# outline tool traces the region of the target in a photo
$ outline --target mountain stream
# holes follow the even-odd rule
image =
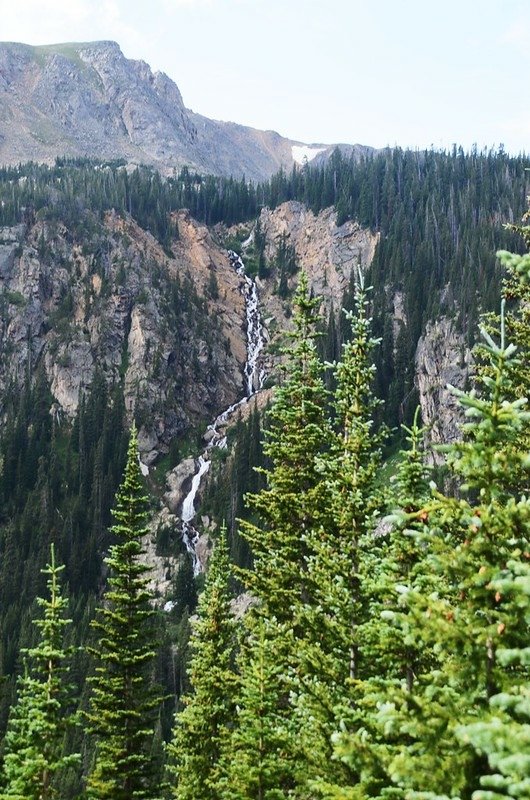
[[[227,408],[208,426],[205,438],[207,442],[205,450],[196,460],[196,468],[188,494],[184,498],[181,511],[182,531],[183,541],[193,561],[194,574],[197,575],[201,570],[201,565],[196,552],[196,545],[200,535],[192,523],[197,512],[196,499],[203,478],[210,468],[210,452],[215,448],[223,449],[227,446],[226,437],[222,431],[236,411],[247,402],[263,385],[265,374],[260,361],[260,354],[264,345],[263,331],[256,283],[251,277],[245,274],[245,267],[241,257],[232,251],[228,251],[230,263],[241,278],[241,290],[245,300],[247,339],[247,357],[244,369],[244,381],[245,395],[238,401]]]

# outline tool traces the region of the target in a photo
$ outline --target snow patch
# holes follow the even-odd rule
[[[326,147],[316,148],[304,145],[300,146],[292,145],[292,156],[294,161],[299,164],[303,165],[306,160],[309,162],[315,158],[319,153],[323,152],[327,149]]]

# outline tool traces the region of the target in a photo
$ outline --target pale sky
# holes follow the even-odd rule
[[[287,137],[308,143],[360,143],[379,147],[395,144],[408,147],[493,146],[503,143],[509,152],[530,151],[530,105],[528,101],[528,76],[530,72],[530,9],[527,0],[333,0],[17,0],[0,0],[0,40],[37,44],[104,39],[117,40],[127,58],[143,59],[155,70],[163,70],[178,84],[187,107],[207,116],[276,131]]]

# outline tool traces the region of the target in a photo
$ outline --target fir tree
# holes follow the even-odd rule
[[[377,517],[384,508],[384,495],[377,482],[381,456],[380,446],[386,431],[375,428],[375,412],[379,404],[372,391],[374,368],[370,360],[377,341],[371,336],[371,322],[367,312],[368,298],[360,275],[355,292],[355,311],[348,314],[352,329],[352,338],[343,347],[342,358],[335,370],[337,388],[334,399],[336,426],[329,453],[320,458],[318,465],[326,487],[326,512],[321,523],[306,534],[308,583],[310,587],[307,601],[300,605],[301,627],[307,632],[298,645],[299,667],[296,680],[297,712],[311,780],[323,777],[355,782],[357,778],[347,769],[342,769],[332,762],[331,736],[343,714],[350,710],[355,696],[353,689],[371,666],[371,657],[363,643],[362,626],[366,619],[367,596],[364,584],[373,566],[374,552],[378,545],[373,533]]]
[[[391,529],[379,534],[381,544],[365,573],[363,582],[367,608],[360,633],[363,650],[370,655],[369,668],[363,670],[362,680],[357,683],[354,695],[355,710],[344,716],[343,731],[334,734],[335,754],[348,764],[358,779],[355,788],[338,790],[328,786],[326,797],[378,796],[399,797],[404,791],[393,784],[395,773],[409,764],[411,772],[423,775],[423,766],[419,753],[440,752],[439,725],[433,724],[439,708],[434,695],[425,703],[426,679],[432,687],[432,671],[438,662],[431,642],[422,637],[422,612],[414,601],[417,596],[432,595],[444,581],[433,576],[433,571],[426,559],[432,538],[425,524],[426,515],[423,510],[430,497],[426,468],[423,461],[422,438],[425,431],[418,426],[418,408],[411,428],[403,425],[409,447],[402,453],[396,476],[393,503],[399,508],[382,522]],[[434,773],[433,783],[438,780],[438,774]]]
[[[498,663],[510,673],[509,684],[503,692],[493,695],[490,699],[490,711],[484,720],[456,729],[457,736],[465,746],[470,743],[479,754],[487,757],[489,769],[478,778],[480,786],[473,794],[473,800],[519,800],[530,795],[530,646],[514,648],[498,648],[497,655]],[[504,604],[511,606],[513,619],[528,633],[530,626],[530,565],[518,560],[507,564],[505,570],[500,570],[497,578],[492,581],[492,588],[502,596]],[[530,521],[530,513],[527,513],[527,526]]]
[[[56,566],[54,548],[52,544],[50,562],[43,571],[48,577],[47,586],[49,595],[47,599],[39,598],[38,602],[44,613],[42,618],[33,621],[40,633],[40,641],[36,646],[25,651],[26,659],[24,675],[19,679],[17,701],[11,712],[4,743],[3,788],[0,797],[9,800],[50,800],[61,797],[59,786],[61,777],[65,771],[79,760],[78,754],[66,754],[64,750],[66,729],[72,720],[66,679],[69,671],[66,662],[68,654],[64,647],[65,628],[72,621],[64,617],[68,602],[61,592],[59,578],[64,566]]]
[[[260,492],[247,498],[251,508],[259,513],[261,524],[241,523],[241,535],[251,544],[255,570],[243,572],[244,579],[259,603],[245,623],[248,639],[238,663],[241,671],[240,712],[231,747],[243,754],[238,758],[254,775],[250,783],[245,783],[242,770],[238,771],[241,797],[251,797],[253,791],[265,792],[267,797],[284,797],[303,777],[300,746],[293,733],[293,712],[290,702],[293,676],[296,670],[298,641],[306,635],[305,626],[297,610],[308,594],[307,565],[309,535],[325,512],[324,483],[317,461],[329,446],[331,431],[328,415],[328,395],[324,385],[322,364],[319,358],[316,340],[320,319],[317,313],[319,300],[310,296],[306,275],[302,274],[295,301],[293,344],[287,351],[286,379],[277,390],[269,416],[264,452],[271,462],[271,468],[263,471],[267,486]],[[263,746],[259,753],[250,754],[250,744],[254,736],[259,736]]]
[[[235,715],[235,693],[236,679],[232,666],[234,626],[231,618],[229,585],[230,573],[224,527],[210,560],[205,589],[199,600],[198,619],[193,628],[192,653],[189,669],[192,692],[181,699],[185,707],[176,716],[174,737],[170,750],[174,763],[172,771],[176,780],[174,795],[177,800],[194,800],[199,797],[205,800],[216,800],[221,797],[222,770],[220,764],[221,754],[227,743],[230,726]]]
[[[95,761],[88,778],[88,796],[100,800],[129,800],[140,798],[151,800],[159,795],[152,750],[156,719],[162,698],[153,683],[153,667],[156,654],[153,620],[155,613],[150,603],[151,597],[147,587],[147,568],[142,561],[142,537],[147,534],[148,501],[143,488],[138,457],[137,434],[134,426],[129,441],[128,456],[123,481],[117,493],[112,531],[117,539],[105,561],[109,569],[108,589],[93,625],[99,636],[98,647],[92,651],[97,659],[87,719],[89,730],[96,740]]]
[[[278,625],[274,619],[268,619],[251,611],[247,616],[244,636],[238,660],[241,676],[237,699],[237,715],[232,735],[224,755],[226,778],[223,800],[286,800],[291,797],[296,786],[302,784],[304,769],[300,744],[297,740],[292,711],[287,707],[289,683],[285,670],[287,656],[285,650],[292,646],[292,639],[286,625]]]
[[[277,390],[269,415],[263,452],[272,464],[270,469],[262,471],[266,480],[266,488],[254,495],[247,496],[248,505],[259,514],[261,524],[241,523],[241,534],[251,547],[254,559],[254,570],[242,572],[244,580],[263,605],[264,612],[278,620],[292,620],[292,608],[306,589],[304,578],[306,547],[304,534],[311,529],[322,510],[321,492],[323,486],[322,477],[316,468],[316,459],[328,446],[330,431],[327,415],[327,394],[323,380],[323,366],[319,359],[316,344],[319,300],[310,296],[306,274],[302,274],[295,300],[293,346],[287,350],[286,379]]]
[[[401,796],[420,791],[423,797],[459,796],[468,797],[482,775],[483,787],[495,785],[486,775],[484,754],[492,754],[491,766],[498,766],[491,737],[489,705],[517,703],[518,671],[505,669],[506,657],[499,658],[499,651],[516,653],[526,646],[528,630],[527,606],[510,601],[510,590],[505,595],[500,587],[507,566],[524,562],[530,530],[525,473],[529,468],[528,453],[520,443],[527,441],[530,420],[526,399],[519,397],[517,376],[527,360],[506,340],[504,302],[500,318],[500,341],[496,341],[485,331],[482,352],[489,362],[477,378],[477,389],[467,393],[457,392],[468,420],[463,427],[463,440],[448,447],[448,465],[457,478],[460,498],[447,497],[436,491],[420,510],[408,515],[409,522],[422,522],[427,529],[422,570],[431,577],[430,584],[413,586],[406,600],[409,621],[408,640],[417,647],[425,644],[437,658],[414,682],[414,692],[389,695],[386,702],[374,704],[372,716],[381,735],[379,753],[386,760],[386,794]],[[349,763],[359,762],[356,736],[339,738],[338,754]],[[504,747],[499,741],[499,759]]]

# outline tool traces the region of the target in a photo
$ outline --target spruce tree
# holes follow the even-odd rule
[[[325,514],[306,536],[308,593],[305,602],[299,605],[300,625],[306,632],[299,644],[297,656],[299,664],[296,680],[296,703],[310,779],[315,782],[319,779],[356,782],[358,777],[332,760],[331,735],[355,701],[354,688],[371,667],[371,657],[363,641],[362,626],[366,619],[367,599],[365,585],[379,544],[373,532],[377,518],[384,509],[384,493],[377,483],[384,429],[377,429],[375,418],[379,403],[372,390],[374,367],[371,360],[376,341],[372,336],[367,297],[362,279],[360,275],[355,290],[354,313],[347,313],[352,329],[352,338],[343,346],[342,359],[335,369],[336,389],[334,400],[336,430],[331,440],[329,452],[319,458],[318,464],[325,486]]]
[[[237,705],[241,708],[231,746],[238,762],[247,763],[254,777],[245,784],[242,768],[238,774],[241,797],[251,797],[253,791],[265,792],[267,797],[283,797],[304,778],[299,743],[293,733],[293,710],[290,703],[293,680],[297,667],[297,642],[306,636],[305,624],[297,610],[302,602],[308,602],[307,558],[310,534],[325,511],[325,484],[317,462],[329,446],[331,430],[328,414],[328,398],[316,341],[320,319],[317,312],[319,301],[310,294],[306,275],[302,273],[295,300],[293,343],[286,351],[285,380],[277,389],[268,419],[264,452],[271,462],[271,467],[263,471],[267,486],[257,494],[247,497],[250,508],[259,514],[257,523],[242,522],[241,534],[250,544],[254,558],[254,569],[242,572],[244,580],[257,601],[256,607],[245,621],[246,643],[237,662],[242,676]],[[253,736],[265,737],[260,753],[250,753]]]
[[[304,763],[292,712],[288,705],[289,687],[290,683],[284,667],[288,657],[285,651],[293,645],[286,624],[282,625],[251,610],[245,622],[245,631],[238,660],[241,676],[237,697],[237,712],[230,741],[224,755],[226,777],[223,800],[286,800],[294,795],[295,788],[305,782]]]
[[[417,581],[405,597],[409,643],[416,648],[426,646],[435,657],[414,681],[413,692],[391,693],[374,705],[372,717],[380,734],[378,753],[384,764],[384,794],[398,797],[421,791],[423,797],[469,797],[475,788],[479,797],[495,797],[486,792],[506,779],[504,788],[508,790],[510,764],[516,765],[512,776],[523,779],[524,757],[510,759],[507,744],[510,712],[522,714],[524,699],[520,705],[522,661],[517,665],[517,653],[526,652],[528,629],[528,608],[520,593],[515,603],[509,573],[520,575],[527,562],[530,513],[526,479],[530,465],[526,446],[530,429],[526,398],[519,396],[520,374],[527,362],[528,353],[507,341],[503,300],[497,340],[483,330],[482,354],[487,361],[471,392],[456,392],[467,416],[462,441],[448,447],[447,462],[458,484],[459,497],[448,497],[437,491],[421,508],[408,514],[409,527],[420,522],[425,528],[422,572],[431,579],[422,587]],[[359,736],[340,736],[336,753],[349,764],[359,763]],[[495,752],[495,710],[504,706],[504,730]],[[494,779],[489,776],[485,756],[500,774]],[[375,762],[367,770],[374,775]],[[511,665],[508,653],[515,654]],[[523,256],[517,266],[525,266]],[[479,780],[485,792],[478,790]]]
[[[108,587],[93,625],[99,637],[98,646],[92,651],[96,657],[95,673],[91,680],[92,690],[87,718],[89,731],[95,738],[95,761],[88,777],[87,795],[98,800],[130,800],[140,798],[151,800],[160,796],[152,749],[156,719],[162,699],[153,682],[153,671],[157,645],[154,635],[152,598],[148,590],[147,567],[142,561],[142,538],[147,534],[148,502],[143,486],[139,463],[136,428],[132,427],[123,481],[117,493],[113,512],[114,524],[111,530],[117,539],[105,561],[109,569]]]
[[[498,663],[507,671],[508,684],[504,691],[490,697],[489,711],[482,720],[457,729],[457,736],[464,745],[471,744],[478,754],[487,757],[488,767],[478,778],[473,799],[504,800],[509,797],[515,800],[530,796],[530,646],[513,648],[499,648],[497,652]],[[508,563],[505,569],[499,570],[498,577],[492,581],[492,588],[502,596],[505,604],[511,607],[513,620],[527,632],[530,628],[530,564],[517,560]],[[530,522],[530,513],[527,514],[527,526]]]
[[[68,754],[64,752],[66,729],[72,721],[71,699],[66,681],[68,674],[67,658],[68,654],[64,647],[65,629],[71,621],[65,617],[68,602],[61,592],[60,575],[65,567],[56,565],[54,548],[52,544],[49,564],[43,571],[47,576],[48,598],[39,598],[38,602],[44,613],[42,618],[33,621],[40,633],[40,640],[36,646],[25,651],[25,671],[18,683],[18,694],[16,704],[12,709],[4,742],[3,786],[0,797],[9,800],[50,800],[61,797],[59,783],[64,772],[79,760],[79,754]]]
[[[417,597],[431,596],[444,589],[444,579],[436,575],[428,561],[432,537],[426,522],[425,506],[430,500],[427,469],[423,460],[422,438],[425,431],[418,426],[419,408],[410,427],[403,426],[409,447],[402,452],[394,483],[392,502],[396,510],[383,521],[386,528],[378,534],[380,545],[365,572],[363,584],[366,601],[365,619],[359,630],[363,650],[370,655],[369,665],[356,685],[354,696],[354,709],[343,717],[343,730],[334,734],[335,756],[347,763],[358,778],[355,789],[342,789],[337,795],[327,786],[330,797],[349,797],[358,792],[365,796],[401,797],[404,791],[394,783],[394,776],[404,769],[421,776],[430,775],[435,786],[439,778],[432,759],[425,770],[420,754],[441,753],[439,709],[434,692],[426,701],[426,692],[433,688],[432,675],[439,662],[431,640],[422,634],[422,610],[415,601]]]
[[[205,800],[218,800],[221,796],[222,771],[220,761],[229,737],[229,730],[235,715],[235,697],[236,677],[233,670],[234,626],[231,616],[229,583],[230,573],[225,529],[223,528],[210,560],[205,588],[199,600],[198,619],[193,628],[192,643],[192,654],[188,672],[193,691],[182,699],[183,709],[177,714],[173,741],[170,750],[174,763],[171,771],[175,779],[174,797],[178,800],[194,800],[199,797]]]
[[[242,522],[241,535],[251,545],[255,568],[241,573],[247,585],[259,599],[266,613],[280,621],[292,621],[292,608],[307,589],[304,577],[306,549],[305,535],[314,526],[323,506],[321,495],[323,487],[322,475],[318,472],[316,460],[328,446],[330,431],[327,413],[328,398],[323,379],[324,367],[318,356],[316,340],[319,321],[318,308],[320,301],[310,295],[307,276],[302,272],[294,303],[295,309],[293,343],[286,351],[285,379],[276,391],[273,404],[268,415],[263,451],[272,466],[263,472],[267,486],[257,494],[246,496],[249,507],[258,514],[259,523]]]

